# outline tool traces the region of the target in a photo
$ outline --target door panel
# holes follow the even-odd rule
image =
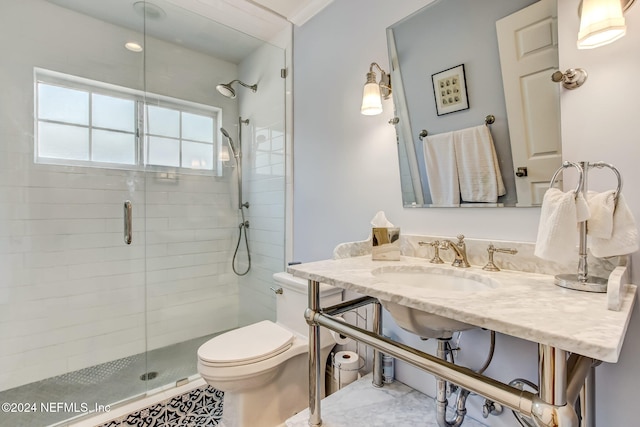
[[[551,75],[558,67],[556,0],[543,0],[496,22],[502,72],[514,167],[526,167],[527,175],[515,177],[518,196],[518,205],[528,206],[541,204],[543,195],[553,174],[561,164],[561,150],[559,85],[551,81]]]

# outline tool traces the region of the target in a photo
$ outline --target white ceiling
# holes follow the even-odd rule
[[[306,21],[312,17],[333,1],[334,0],[253,0],[253,2],[257,3],[274,12],[284,17],[290,22],[299,26],[303,25]]]
[[[52,3],[137,32],[144,31],[151,36],[195,49],[237,64],[248,54],[264,42],[268,42],[284,48],[283,36],[290,24],[301,25],[334,0],[147,0],[147,2],[159,7],[166,15],[154,20],[148,16],[143,28],[142,14],[134,9],[134,4],[141,0],[47,0]]]

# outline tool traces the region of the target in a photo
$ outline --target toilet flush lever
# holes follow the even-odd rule
[[[279,295],[283,294],[283,288],[278,288],[276,289],[272,287],[269,288],[274,292],[274,293]]]

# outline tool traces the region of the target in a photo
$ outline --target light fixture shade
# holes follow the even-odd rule
[[[366,115],[377,115],[382,113],[383,109],[382,110],[381,92],[379,84],[375,82],[368,82],[364,85],[362,103],[361,110],[361,114]]]
[[[580,49],[589,49],[599,47],[610,43],[620,38],[626,34],[626,25],[620,0],[583,0],[579,32],[577,46]]]

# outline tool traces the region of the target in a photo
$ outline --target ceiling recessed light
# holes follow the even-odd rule
[[[142,52],[143,50],[143,46],[136,42],[128,42],[125,44],[125,48],[133,52]]]

